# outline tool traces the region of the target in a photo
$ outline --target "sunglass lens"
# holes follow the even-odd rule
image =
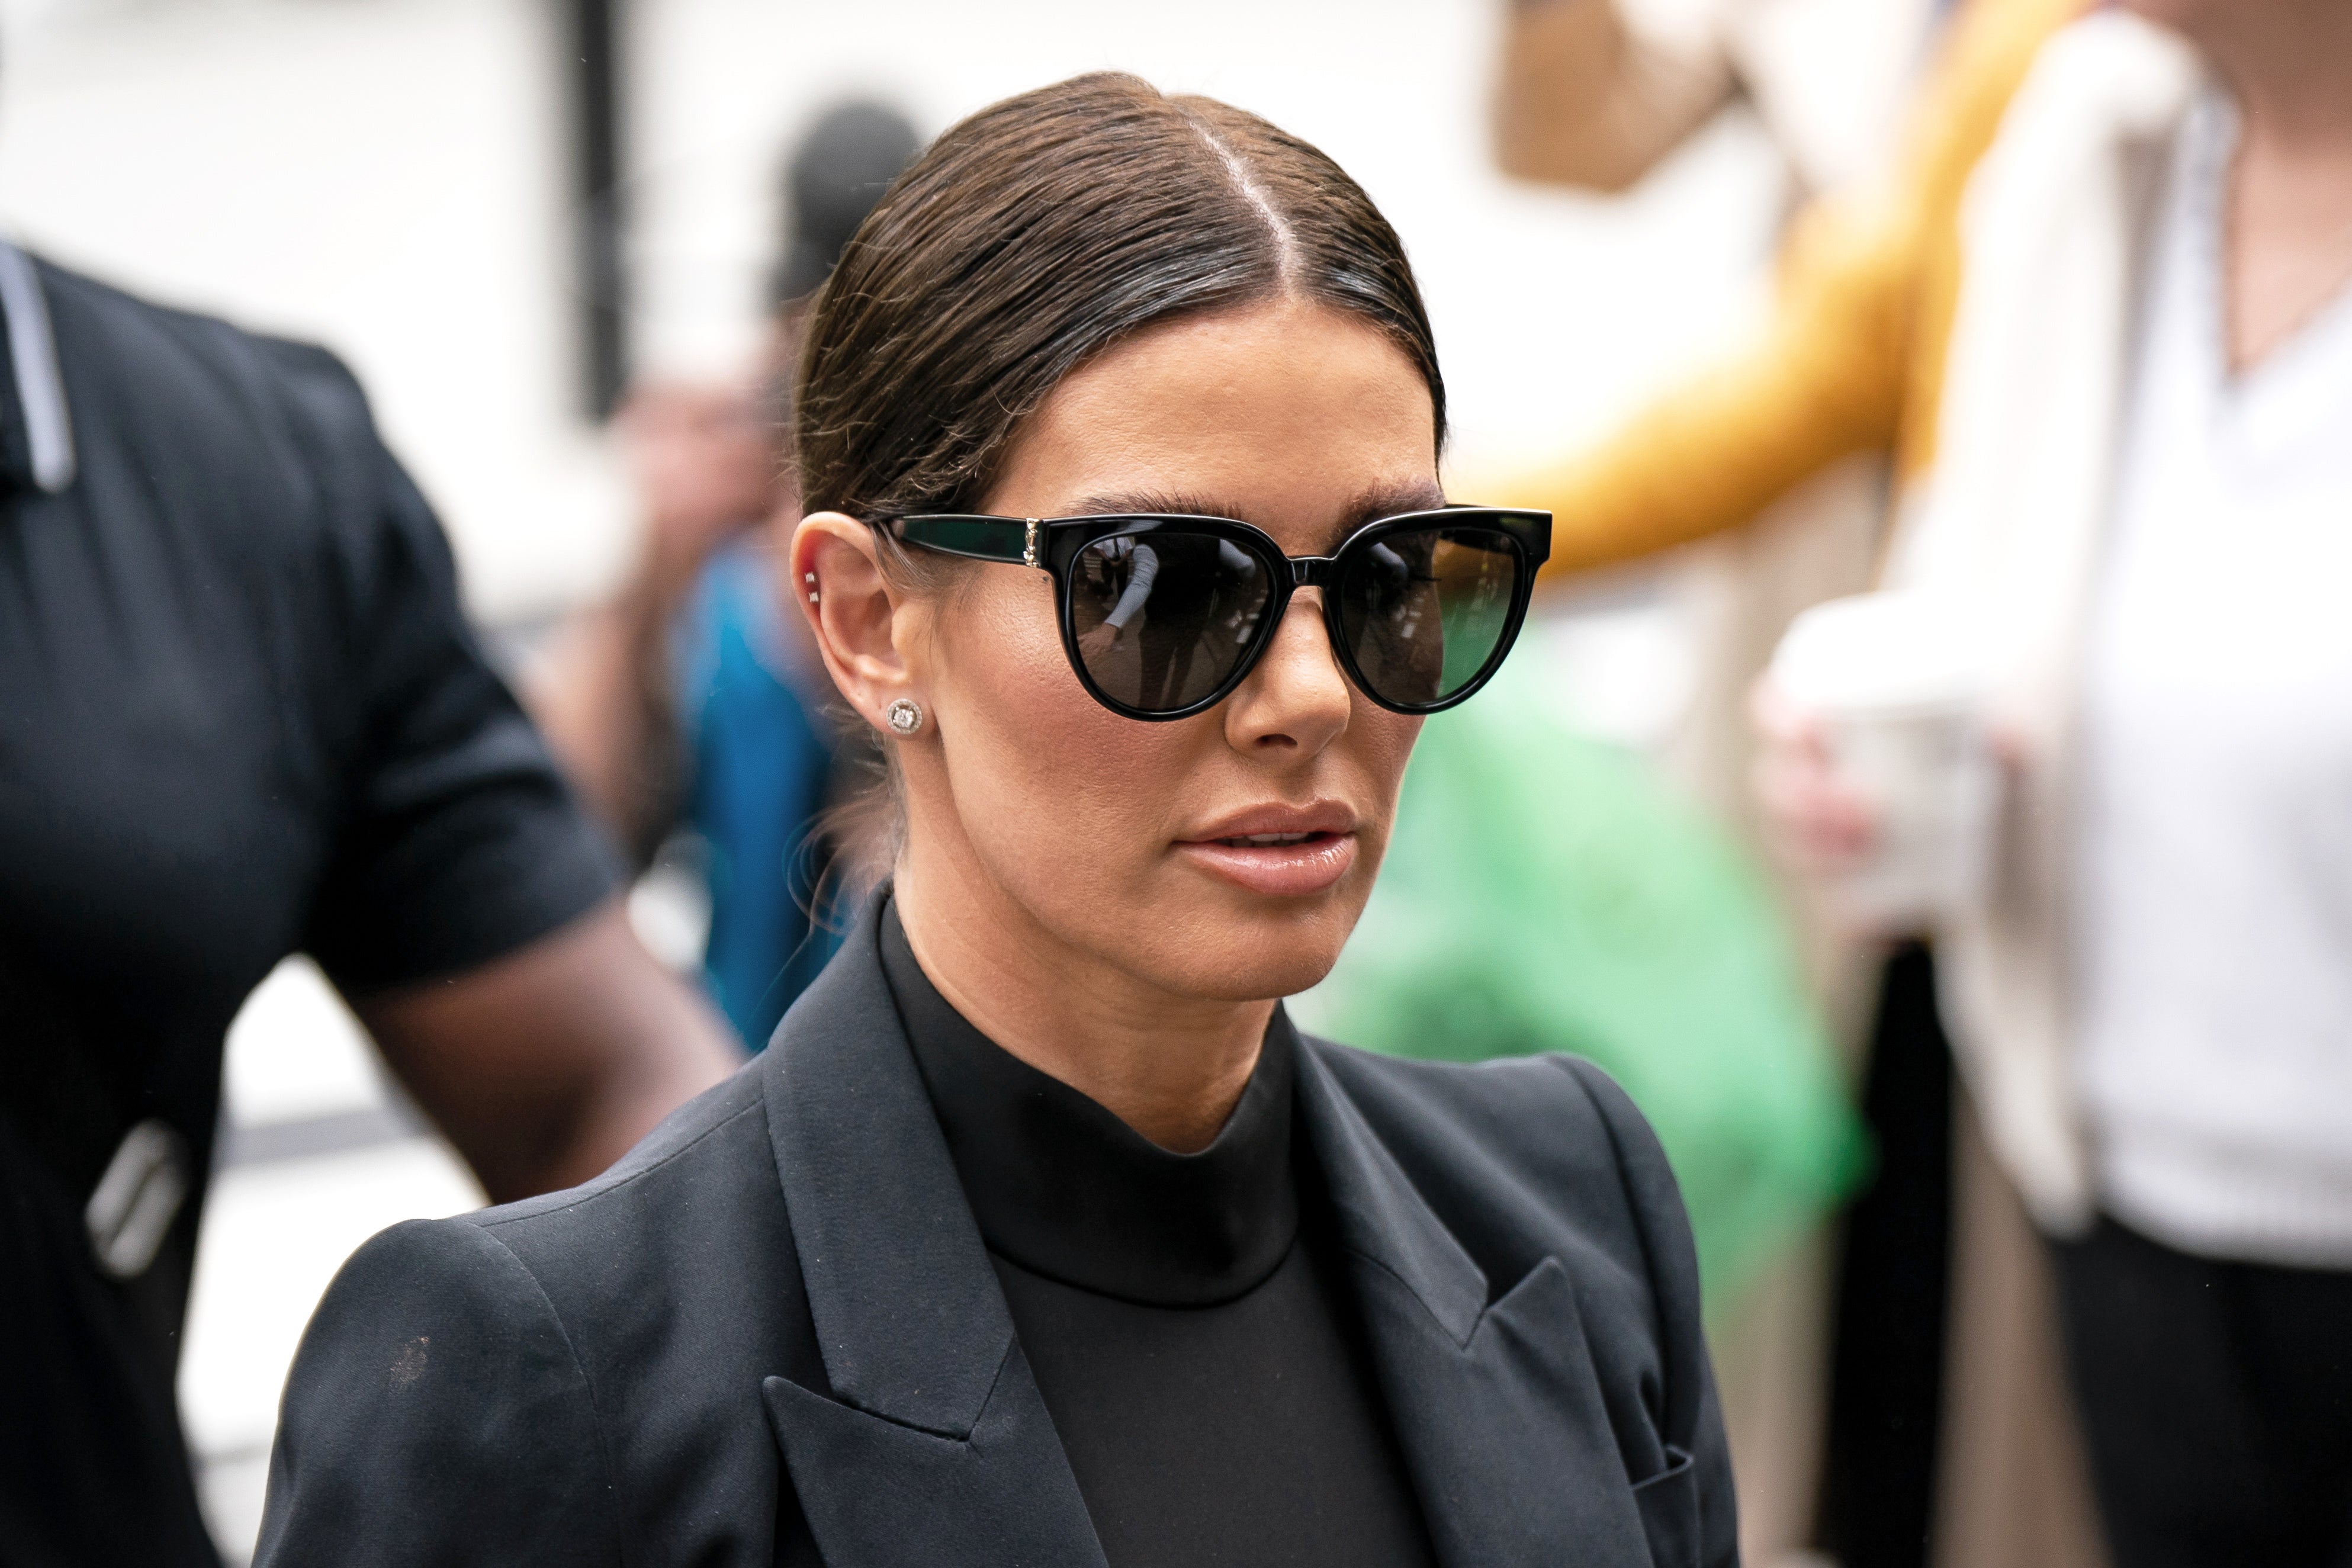
[[[1507,535],[1491,528],[1463,526],[1410,530],[1386,534],[1354,552],[1339,584],[1339,617],[1351,656],[1369,690],[1386,701],[1412,709],[1441,703],[1460,692],[1486,669],[1510,631],[1521,559]]]
[[[1215,535],[1157,529],[1095,541],[1079,552],[1070,580],[1070,606],[1079,657],[1097,688],[1128,708],[1146,713],[1174,713],[1203,700],[1229,678],[1258,638],[1273,590],[1272,573],[1255,554]]]

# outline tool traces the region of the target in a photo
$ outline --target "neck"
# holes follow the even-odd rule
[[[2231,172],[2225,259],[2229,354],[2234,369],[2249,369],[2291,336],[2352,280],[2352,7],[2338,0],[2228,0],[2200,8],[2186,29],[2237,102],[2241,125],[2239,148]]]
[[[2352,138],[2352,10],[2338,0],[2225,0],[2182,20],[2182,26],[2239,101],[2248,143],[2315,151],[2342,148]]]
[[[1233,1002],[1172,994],[1051,931],[988,875],[961,837],[923,832],[919,823],[894,877],[894,900],[910,946],[926,974],[962,1016],[1008,1053],[1087,1095],[1152,1142],[1180,1152],[1198,1152],[1215,1139],[1250,1080],[1275,1005],[1273,1000]]]

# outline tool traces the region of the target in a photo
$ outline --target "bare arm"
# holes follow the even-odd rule
[[[353,1005],[401,1082],[467,1161],[493,1201],[503,1202],[578,1184],[602,1172],[677,1105],[728,1076],[742,1060],[723,1024],[696,994],[645,952],[616,899],[517,952],[459,975],[356,1000]]]

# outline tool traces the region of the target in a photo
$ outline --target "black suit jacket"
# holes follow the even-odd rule
[[[886,985],[871,910],[843,952],[785,1018],[769,1051],[670,1119],[609,1173],[578,1189],[377,1236],[340,1273],[308,1331],[285,1396],[258,1564],[762,1564],[814,1549],[830,1568],[959,1564],[1101,1568],[1101,1552],[959,1185]],[[1328,1183],[1382,1390],[1441,1561],[1452,1568],[1573,1563],[1597,1568],[1716,1568],[1737,1561],[1730,1468],[1703,1343],[1696,1258],[1672,1173],[1639,1112],[1596,1068],[1565,1058],[1518,1058],[1475,1067],[1393,1060],[1303,1037],[1297,1076],[1301,1121]]]

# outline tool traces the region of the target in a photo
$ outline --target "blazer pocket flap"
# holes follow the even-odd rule
[[[1699,1562],[1699,1512],[1696,1467],[1691,1454],[1669,1444],[1665,1448],[1667,1468],[1633,1487],[1655,1568],[1696,1568]]]

